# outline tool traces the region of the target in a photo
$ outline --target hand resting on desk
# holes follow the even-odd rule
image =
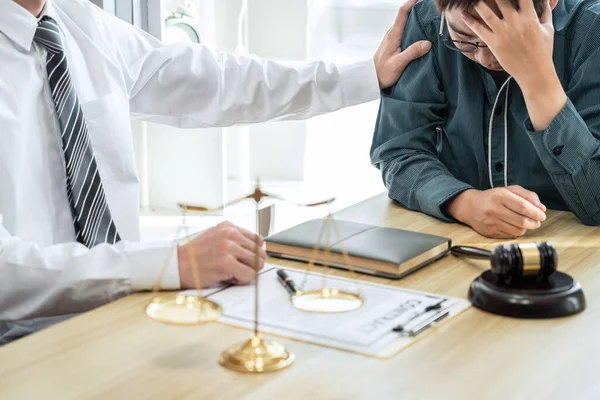
[[[527,190],[520,186],[511,186],[491,189],[482,191],[473,189],[462,192],[447,203],[446,212],[455,219],[470,226],[481,235],[492,238],[516,238],[524,235],[527,231],[537,229],[546,218],[546,208],[540,201],[536,193]]]
[[[178,246],[178,255],[180,282],[183,289],[196,288],[193,271],[194,265],[197,266],[202,286],[207,287],[223,281],[236,284],[241,284],[253,281],[255,277],[254,267],[257,244],[259,253],[258,268],[262,270],[266,257],[266,253],[262,248],[263,240],[260,236],[227,222],[223,222],[193,238],[188,244]],[[190,257],[195,256],[195,261]]]

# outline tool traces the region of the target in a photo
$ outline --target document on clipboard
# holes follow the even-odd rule
[[[341,313],[313,313],[301,311],[292,306],[289,293],[277,278],[277,266],[268,263],[259,276],[259,300],[260,308],[259,319],[261,332],[291,339],[379,358],[389,358],[425,335],[427,330],[434,332],[436,321],[447,321],[469,307],[470,303],[463,299],[447,297],[390,286],[358,281],[329,275],[326,277],[327,287],[359,292],[364,298],[364,305],[358,310]],[[254,285],[232,286],[204,293],[207,297],[223,306],[223,314],[219,322],[249,329],[253,329],[254,307]],[[310,272],[306,277],[305,290],[318,289],[323,286],[323,274]],[[284,272],[299,285],[304,281],[307,272],[286,268]]]

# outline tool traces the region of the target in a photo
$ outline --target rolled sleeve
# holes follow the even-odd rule
[[[431,180],[421,188],[422,195],[418,197],[421,199],[420,206],[421,210],[428,214],[448,222],[457,222],[455,219],[444,213],[444,207],[446,203],[462,192],[469,189],[473,189],[473,186],[448,176],[440,176]]]
[[[572,174],[583,167],[597,151],[599,141],[593,136],[585,122],[581,117],[569,98],[565,106],[546,129],[542,131],[534,131],[530,119],[525,120],[525,127],[540,159],[550,173],[555,174],[566,172]]]

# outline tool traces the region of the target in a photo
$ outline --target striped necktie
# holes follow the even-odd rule
[[[39,21],[34,40],[47,50],[46,68],[50,87],[59,123],[66,170],[67,193],[71,208],[77,241],[91,248],[97,244],[104,243],[114,244],[120,240],[116,227],[112,219],[90,141],[88,130],[70,75],[58,25],[51,17],[45,16]]]

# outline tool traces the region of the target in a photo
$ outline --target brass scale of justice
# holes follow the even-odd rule
[[[222,353],[219,362],[223,367],[239,372],[260,373],[280,370],[292,364],[296,357],[280,343],[263,338],[259,330],[259,290],[258,251],[260,246],[257,240],[256,245],[254,293],[254,329],[252,337],[245,342],[234,344]],[[322,288],[304,291],[308,276],[314,265],[315,254],[321,245],[323,234],[327,233],[323,266],[328,269],[327,259],[330,249],[330,228],[334,230],[340,245],[341,251],[347,265],[352,266],[349,255],[343,245],[339,229],[329,211],[325,222],[322,227],[299,290],[289,298],[294,307],[305,312],[334,313],[352,311],[361,307],[365,301],[356,288],[354,292],[328,287],[326,281],[327,273],[323,273],[323,283]],[[187,246],[192,264],[194,282],[197,295],[169,294],[156,295],[146,308],[146,315],[155,321],[182,326],[197,325],[215,321],[222,315],[222,309],[220,305],[206,298],[201,294],[202,286],[196,263],[193,246]],[[279,196],[262,191],[258,179],[254,191],[248,195],[216,208],[211,208],[188,204],[178,204],[183,220],[176,235],[178,238],[182,228],[188,229],[185,217],[189,211],[203,213],[220,211],[227,207],[245,200],[253,199],[256,205],[257,235],[259,226],[259,204],[266,197],[304,207],[329,206],[336,198],[332,198],[315,203],[301,204],[287,200]],[[158,292],[160,284],[173,251],[180,240],[176,238],[170,253],[166,259],[152,292]],[[189,232],[185,232],[186,242],[190,242]],[[350,268],[351,274],[356,272]]]

